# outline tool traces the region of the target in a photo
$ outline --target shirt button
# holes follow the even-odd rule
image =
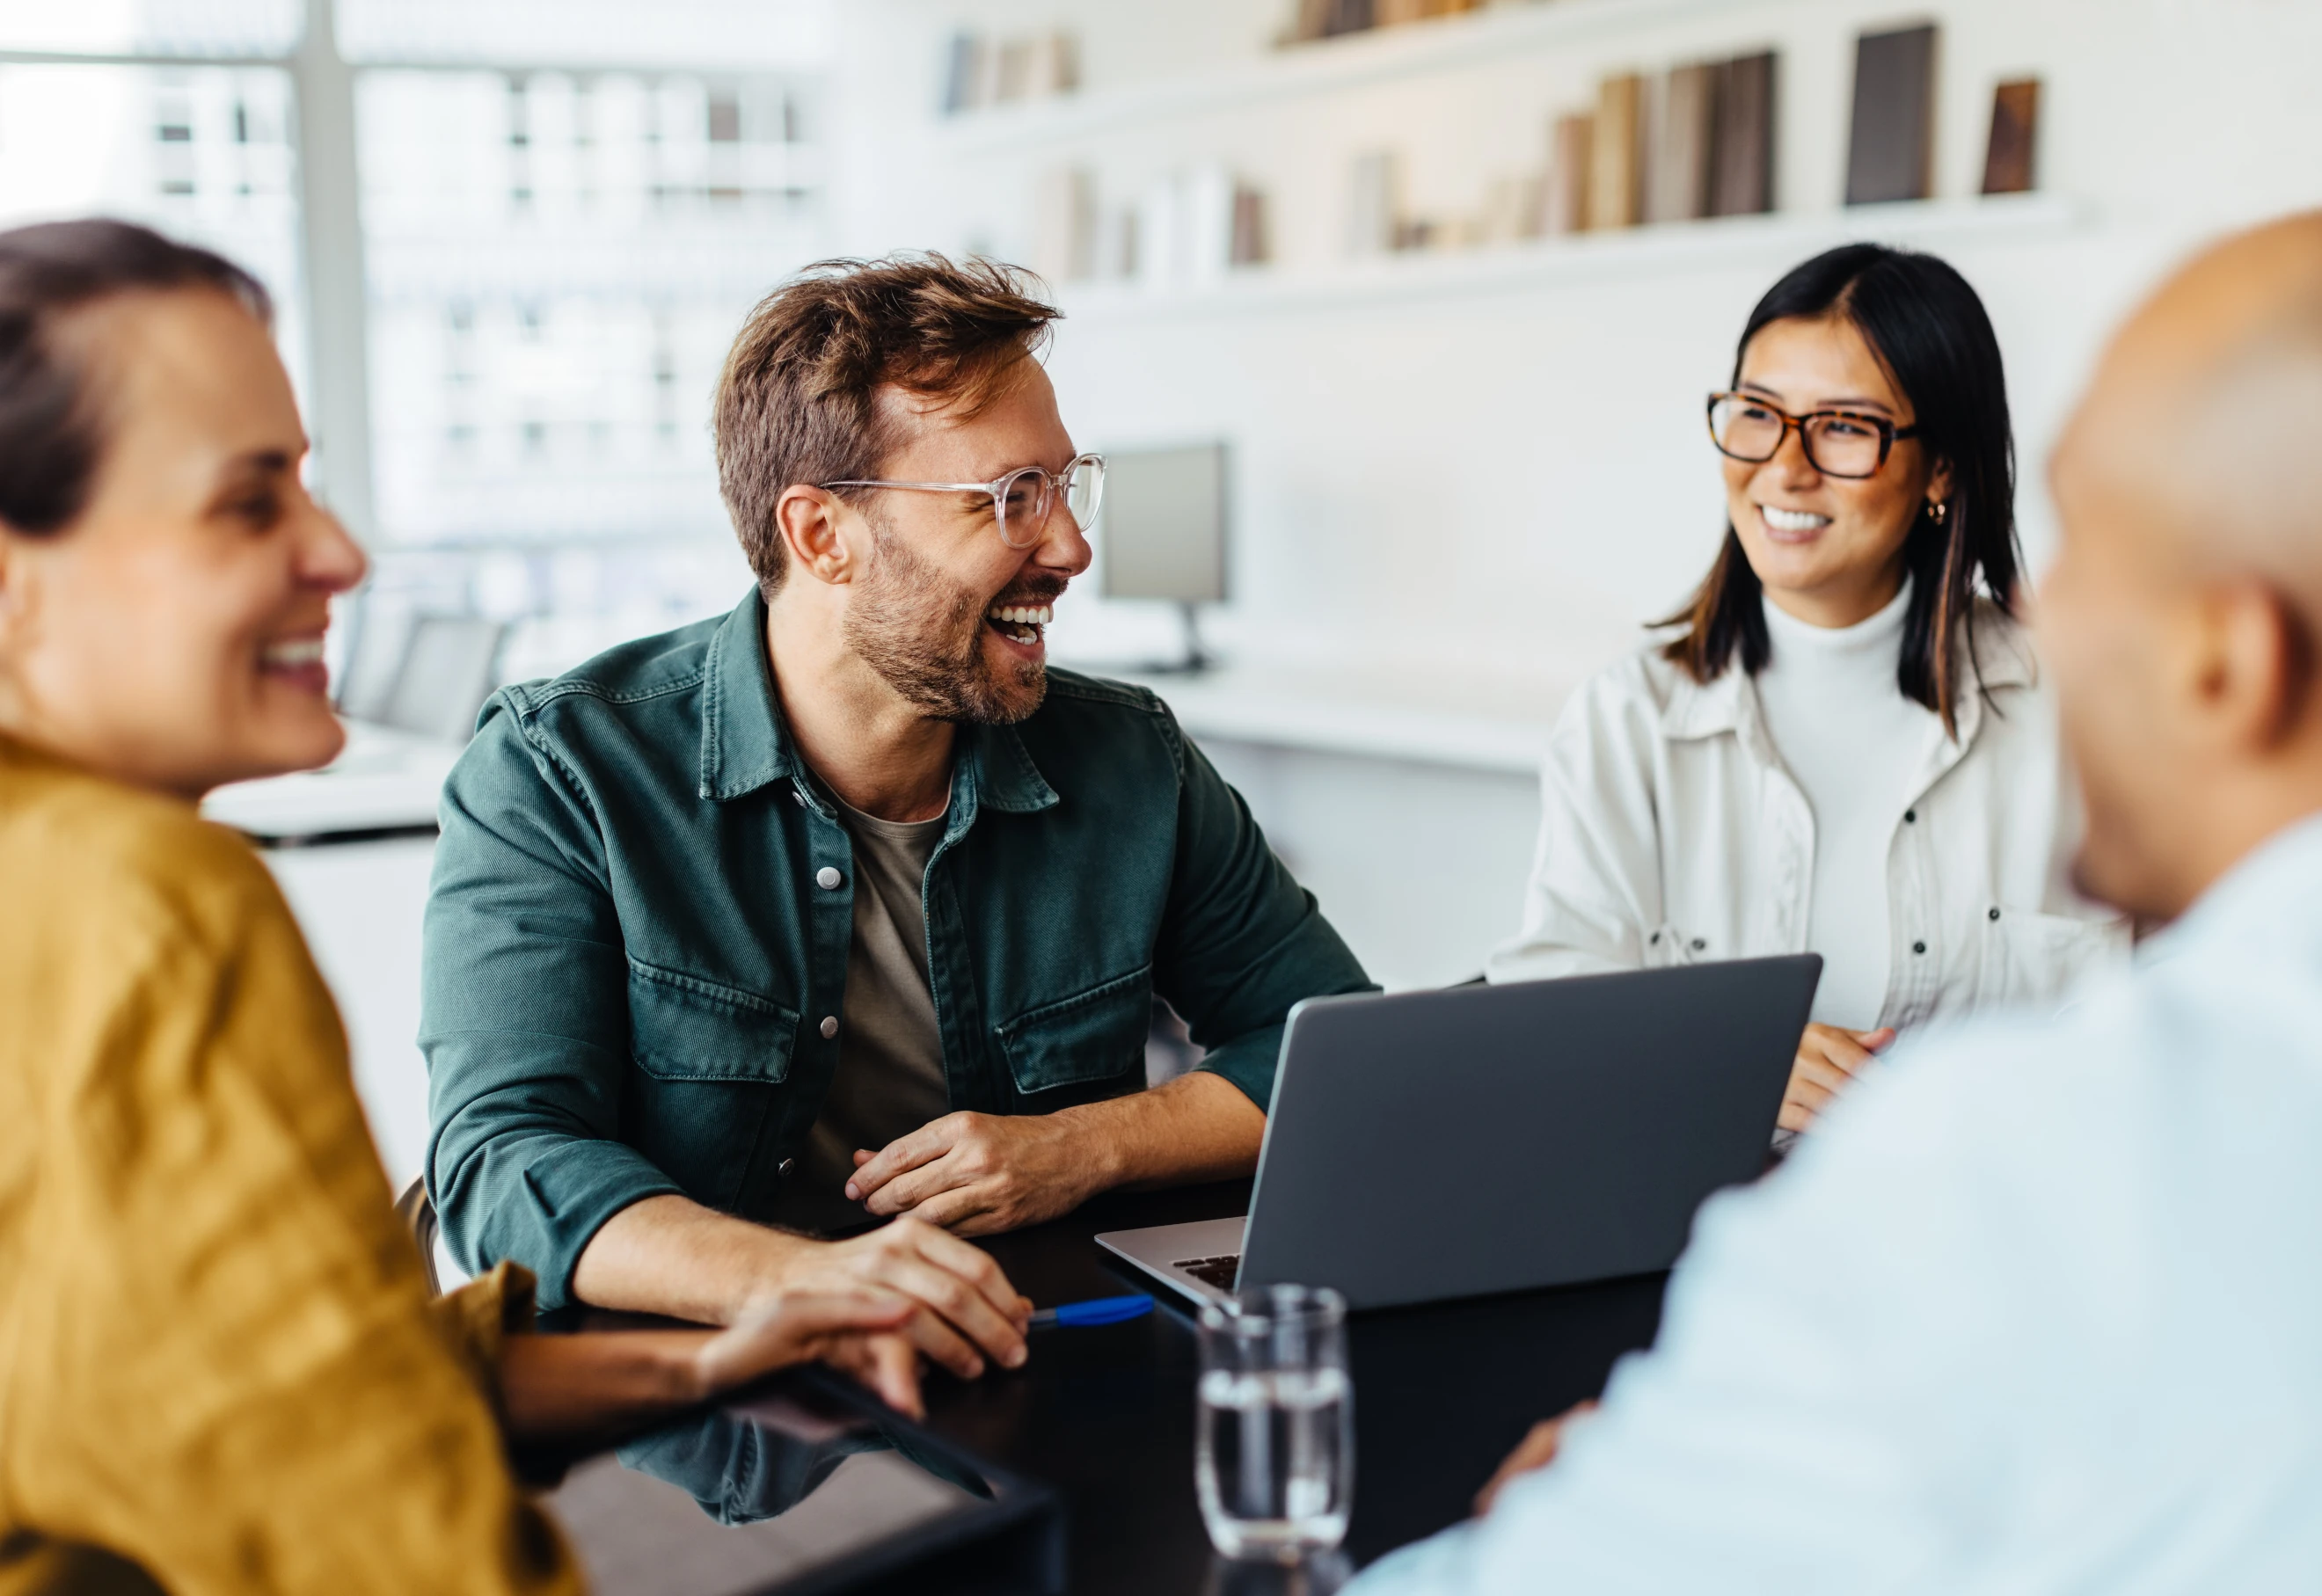
[[[791,1173],[795,1166],[795,1158],[784,1158],[778,1166],[778,1175],[782,1178],[787,1179]]]
[[[791,796],[795,803],[801,807],[805,807],[807,800],[801,789],[794,787],[791,791]]]
[[[818,1028],[821,1035],[826,1039],[835,1038],[838,1033],[839,1022],[836,1016],[827,1016],[821,1021]]]
[[[1705,950],[1707,944],[1705,939],[1697,937],[1692,940],[1690,945],[1692,950],[1697,952]]]
[[[1989,908],[1988,913],[1989,921],[1997,922],[2001,917],[2001,909],[1996,906]]]
[[[1915,954],[1924,955],[1927,950],[1925,943],[1922,941],[1915,941],[1912,946]]]
[[[844,879],[841,872],[835,868],[827,866],[818,871],[815,879],[818,886],[826,889],[836,889],[841,884]]]
[[[1904,817],[1906,823],[1915,824],[1916,820],[1916,815],[1915,808],[1910,808],[1906,811]]]

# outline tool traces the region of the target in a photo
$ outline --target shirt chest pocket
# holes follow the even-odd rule
[[[788,1077],[798,1025],[798,1013],[756,995],[632,960],[628,983],[631,1054],[639,1070],[657,1081],[780,1083]]]
[[[1062,1087],[1128,1080],[1142,1084],[1145,1045],[1151,1022],[1152,988],[1150,965],[1067,998],[1036,1008],[995,1027],[1017,1090],[1028,1096]]]
[[[1977,985],[1978,1008],[1996,1004],[2054,1005],[2081,979],[2110,966],[2126,963],[2131,940],[2125,922],[2116,919],[2088,919],[1996,907],[1985,912],[1983,955]]]

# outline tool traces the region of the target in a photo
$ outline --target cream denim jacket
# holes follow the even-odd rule
[[[1769,740],[1754,680],[1737,667],[1704,687],[1659,657],[1657,643],[1598,673],[1580,689],[1560,716],[1543,763],[1543,824],[1519,936],[1492,955],[1487,972],[1494,982],[1812,951],[1807,934],[1816,830],[1808,801]],[[1902,1027],[2006,1004],[2055,1006],[2084,974],[2126,962],[2131,941],[2125,922],[2075,894],[2066,876],[2080,828],[2078,799],[2060,749],[2054,702],[2019,627],[1987,603],[1977,612],[1975,661],[1983,691],[1961,695],[1957,741],[1940,739],[1907,806],[1896,816],[1888,861],[1892,964],[1879,1024]]]

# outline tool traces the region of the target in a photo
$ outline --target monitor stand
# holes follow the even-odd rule
[[[1198,628],[1198,604],[1189,601],[1180,602],[1186,648],[1184,654],[1176,660],[1140,664],[1135,670],[1139,675],[1174,675],[1203,673],[1216,667],[1219,660],[1206,649]]]

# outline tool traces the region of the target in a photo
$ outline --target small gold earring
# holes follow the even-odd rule
[[[1940,526],[1947,520],[1949,508],[1948,500],[1932,500],[1927,503],[1930,518]]]

